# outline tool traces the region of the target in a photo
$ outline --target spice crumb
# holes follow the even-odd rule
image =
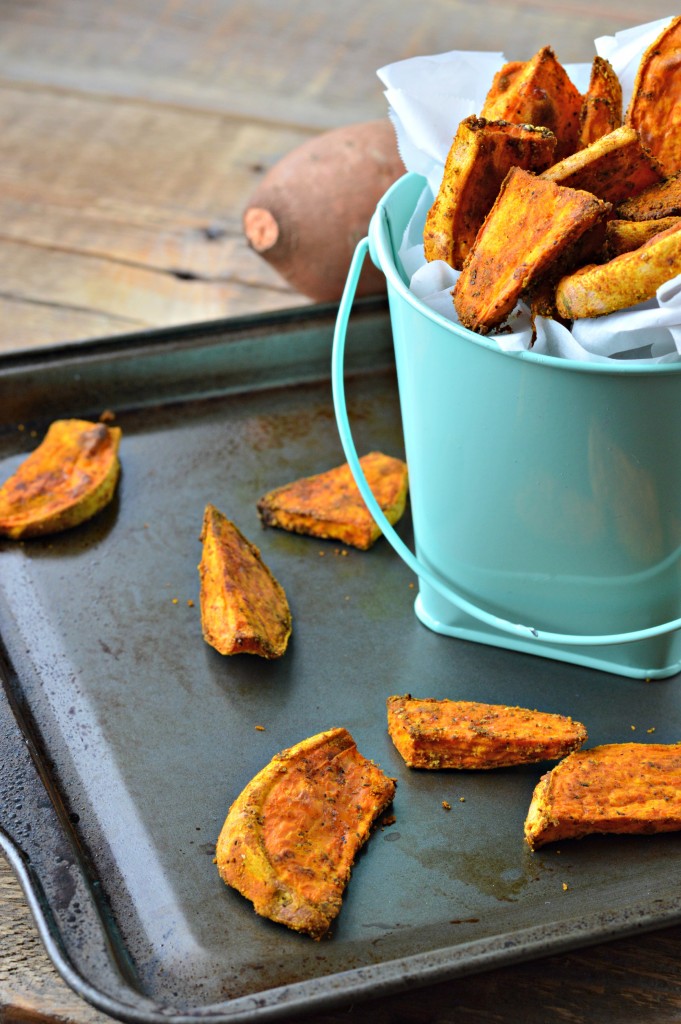
[[[631,726],[631,730],[634,731],[636,730],[636,726],[632,724]]]
[[[194,600],[190,599],[188,599],[187,602],[187,606],[190,607],[190,608],[195,606],[195,604]]]
[[[264,726],[262,725],[255,725],[255,727],[254,727],[256,731],[266,731]]]
[[[652,727],[647,729],[647,733],[650,734],[654,733],[656,731],[656,727]]]
[[[465,802],[465,796],[464,798],[463,796],[459,798],[459,802]]]
[[[176,605],[179,603],[179,599],[177,597],[173,597],[175,598],[172,598],[172,603]]]
[[[451,810],[451,805],[448,801],[444,800],[443,799],[442,804],[443,809],[447,810],[447,811]]]
[[[563,891],[568,891],[569,887],[567,883],[563,881],[562,886]]]

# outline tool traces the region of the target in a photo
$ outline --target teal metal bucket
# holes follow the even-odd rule
[[[581,362],[525,352],[510,352],[435,313],[411,293],[397,252],[425,183],[419,175],[407,174],[392,186],[376,208],[367,237],[356,248],[337,316],[332,361],[334,407],[342,445],[360,492],[386,538],[420,579],[415,611],[421,621],[437,633],[518,650],[636,678],[666,677],[681,671],[681,363]],[[414,529],[414,553],[385,518],[362,473],[347,413],[344,389],[344,345],[357,282],[367,252],[386,276]]]

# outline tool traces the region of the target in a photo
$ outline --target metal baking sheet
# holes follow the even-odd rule
[[[267,489],[343,461],[332,409],[329,370],[334,309],[321,308],[148,334],[0,361],[0,478],[5,479],[56,416],[94,416],[111,409],[123,431],[121,483],[114,503],[91,522],[60,536],[0,546],[0,672],[0,840],[25,889],[49,952],[65,979],[90,1003],[121,1020],[137,1022],[251,1021],[335,1006],[679,921],[681,836],[592,838],[530,853],[523,841],[522,823],[532,791],[546,764],[484,773],[408,771],[387,736],[385,700],[392,692],[515,703],[573,715],[588,726],[590,744],[608,741],[677,741],[681,732],[679,677],[648,683],[436,635],[421,625],[414,614],[415,580],[383,540],[368,553],[260,527],[254,502]],[[393,825],[380,827],[361,852],[331,936],[318,943],[256,916],[249,903],[221,882],[213,862],[214,845],[230,802],[274,753],[320,730],[343,725],[362,751],[398,780]],[[211,501],[255,541],[289,596],[295,626],[290,649],[277,663],[246,656],[224,659],[202,641],[198,603],[199,532],[204,504]],[[387,311],[381,301],[360,303],[349,332],[348,402],[359,449],[403,453]],[[408,513],[398,529],[411,541]]]

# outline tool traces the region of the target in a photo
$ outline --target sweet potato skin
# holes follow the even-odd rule
[[[496,76],[480,111],[480,116],[492,120],[504,120],[516,123],[548,128],[554,133],[557,139],[555,158],[559,160],[576,150],[579,142],[579,121],[583,98],[557,59],[551,47],[545,46],[519,68],[513,61]]]
[[[251,248],[295,290],[317,302],[337,302],[342,295],[350,262],[357,242],[367,234],[370,220],[382,195],[405,172],[392,123],[386,118],[346,125],[316,135],[283,156],[265,175],[249,199],[243,215],[243,232]],[[358,283],[358,296],[385,293],[385,276],[367,260]]]
[[[643,146],[637,132],[629,126],[622,126],[550,167],[541,174],[541,178],[572,188],[585,190],[603,200],[616,204],[643,191],[650,186],[661,182],[665,176],[663,170],[647,148]]]
[[[292,618],[285,592],[263,561],[259,550],[212,503],[205,507],[201,536],[202,554],[199,566],[201,622],[204,640],[223,655],[244,653],[258,655],[267,659],[279,658],[285,653],[292,630]]]
[[[604,264],[590,264],[560,279],[556,288],[556,307],[560,316],[570,319],[602,316],[637,304],[653,297],[660,286],[681,272],[681,223],[676,223],[669,228],[655,235],[634,251],[626,252]]]
[[[673,19],[643,55],[638,68],[631,99],[626,114],[626,122],[638,131],[644,144],[649,148],[669,176],[681,171],[681,15]]]
[[[326,539],[334,539],[363,550],[368,550],[382,534],[361,497],[348,463],[298,480],[268,492],[257,501],[257,508],[263,525]],[[396,523],[404,513],[408,490],[408,473],[405,461],[377,452],[370,452],[359,460],[371,489],[390,524]]]
[[[606,59],[598,55],[593,58],[589,86],[583,97],[579,121],[579,148],[584,148],[622,125],[623,109],[622,87],[611,63]]]
[[[561,186],[518,168],[512,168],[507,175],[496,201],[479,232],[474,246],[458,279],[453,292],[454,304],[461,323],[472,330],[485,333],[500,325],[512,310],[522,294],[532,287],[557,264],[585,233],[605,218],[611,207],[591,194]]]
[[[78,419],[53,421],[40,445],[22,462],[17,471],[0,487],[0,535],[15,539],[29,538],[60,532],[76,526],[93,517],[112,500],[120,473],[119,447],[122,434],[120,428]]]
[[[681,172],[647,188],[635,196],[624,200],[617,205],[615,213],[617,218],[635,221],[658,219],[681,215]]]
[[[526,842],[534,849],[551,842],[580,838],[593,833],[612,834],[649,834],[681,830],[681,745],[623,743],[605,745],[573,752],[541,778],[534,791],[524,826]]]
[[[252,902],[256,913],[318,940],[326,933],[338,913],[357,852],[369,838],[373,824],[393,799],[396,784],[374,763],[360,754],[350,733],[342,727],[317,734],[281,752],[252,779],[231,806],[217,842],[216,861],[220,877]]]
[[[610,220],[606,225],[605,252],[606,260],[610,260],[626,252],[630,252],[638,248],[649,240],[655,235],[680,223],[681,217],[668,217],[657,220],[649,220],[635,221],[619,219]]]
[[[556,759],[581,746],[587,738],[586,727],[566,716],[517,707],[472,701],[424,698],[413,698],[408,694],[404,696],[390,696],[387,700],[388,732],[408,767],[431,769],[489,769]]]
[[[424,250],[427,261],[442,259],[455,269],[460,270],[473,244],[478,231],[495,200],[502,183],[510,167],[519,166],[529,170],[542,171],[552,163],[557,138],[548,129],[510,123],[506,121],[492,121],[472,116],[460,123],[448,154],[440,188],[426,219],[424,234]]]

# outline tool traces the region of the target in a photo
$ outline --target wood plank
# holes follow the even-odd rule
[[[241,212],[266,169],[290,149],[309,137],[309,133],[253,125],[218,114],[179,110],[129,101],[113,104],[106,98],[4,85],[0,90],[4,120],[4,158],[0,165],[0,259],[4,268],[0,296],[8,315],[0,320],[0,351],[152,327],[218,318],[260,310],[304,305],[308,302],[249,248],[241,228]]]
[[[526,59],[544,45],[553,45],[561,61],[591,60],[594,37],[670,14],[668,4],[653,0],[643,8],[632,0],[601,0],[593,6],[585,0],[567,0],[528,5],[518,0],[506,0],[490,7],[475,0],[424,0],[410,4],[395,4],[393,0],[346,0],[342,3],[315,5],[303,0],[252,0],[248,3],[136,0],[117,0],[116,4],[93,3],[89,0],[32,0],[28,17],[22,0],[3,4],[3,30],[0,34],[0,64],[7,79],[47,84],[229,113],[234,116],[319,130],[383,115],[386,106],[375,70],[394,59],[455,49],[504,50],[509,59]]]

